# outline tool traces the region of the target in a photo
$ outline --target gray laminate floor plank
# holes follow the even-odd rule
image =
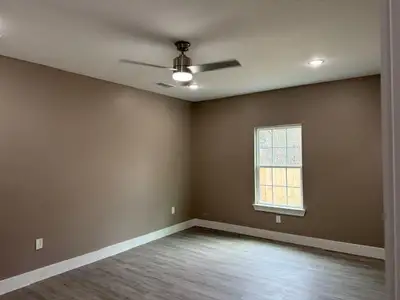
[[[139,300],[250,300],[384,300],[384,265],[382,261],[332,253],[309,248],[303,248],[225,233],[194,228],[159,240],[92,264],[60,275],[0,297],[1,300]]]

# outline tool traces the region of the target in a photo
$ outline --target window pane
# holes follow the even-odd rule
[[[272,169],[270,168],[260,168],[260,177],[259,184],[262,185],[272,185]]]
[[[300,188],[289,188],[287,189],[288,195],[288,204],[289,206],[298,207],[302,207],[302,203],[301,190]]]
[[[273,148],[273,165],[276,166],[286,166],[286,148]]]
[[[274,129],[273,132],[273,147],[286,147],[286,129]]]
[[[288,168],[287,171],[287,185],[291,187],[301,187],[301,169],[299,168]]]
[[[265,202],[266,198],[266,186],[260,186],[259,193],[260,193],[259,198],[261,202]]]
[[[260,191],[260,202],[263,204],[273,204],[272,193],[272,187],[270,186],[261,186]]]
[[[267,129],[263,130],[259,130],[258,135],[259,133],[259,148],[262,149],[271,148],[272,146],[272,130],[268,130]]]
[[[287,147],[293,147],[300,148],[301,146],[301,128],[299,127],[295,127],[293,128],[288,128],[287,131]]]
[[[286,168],[273,168],[273,185],[276,186],[276,185],[281,186],[286,186]]]
[[[287,205],[286,191],[286,187],[275,187],[274,185],[273,190],[273,204],[278,206]]]
[[[301,166],[302,164],[302,157],[301,148],[288,148],[287,151],[287,165],[290,166]]]
[[[270,149],[261,149],[259,150],[260,158],[259,164],[262,166],[272,166],[273,164],[273,152],[272,148],[268,148]]]
[[[256,133],[258,157],[256,159],[258,171],[257,178],[259,194],[256,201],[265,205],[297,207],[302,207],[302,148],[302,131],[301,126],[294,126],[290,125],[287,127],[273,127],[258,129]]]

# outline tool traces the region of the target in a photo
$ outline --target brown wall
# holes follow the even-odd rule
[[[188,216],[190,105],[186,102],[32,64],[0,57],[0,242],[0,279],[8,277],[66,259],[186,220]],[[34,252],[34,240],[38,237],[44,237],[44,250]],[[177,213],[171,216],[171,206],[176,206]]]
[[[253,94],[193,104],[192,112],[192,215],[206,219],[271,230],[327,239],[382,247],[384,242],[382,214],[383,206],[382,192],[380,115],[380,80],[377,75],[360,79],[353,79]],[[308,210],[304,218],[283,216],[283,224],[276,224],[273,214],[256,211],[251,207],[254,200],[253,165],[253,127],[303,123],[303,158],[304,202]]]
[[[378,246],[383,246],[379,80],[378,76],[280,90],[194,104],[33,64],[0,57],[0,280],[24,272],[79,255],[189,219],[190,205],[192,216],[242,225],[348,242]],[[303,123],[304,200],[308,210],[305,218],[283,217],[283,224],[275,224],[273,214],[253,211],[253,129],[257,126],[288,124]],[[45,247],[40,251],[34,251],[34,239],[43,236]],[[171,205],[177,207],[176,215],[170,215]]]

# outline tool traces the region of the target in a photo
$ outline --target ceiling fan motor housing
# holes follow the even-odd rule
[[[173,67],[175,70],[175,72],[182,72],[191,73],[191,71],[188,67],[192,65],[192,63],[191,59],[182,53],[182,54],[175,58],[173,62]]]

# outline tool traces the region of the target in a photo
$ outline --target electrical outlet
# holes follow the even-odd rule
[[[173,207],[175,206],[171,207],[171,214],[174,215],[175,213],[175,207]]]
[[[281,222],[281,216],[280,215],[276,215],[276,223],[280,224]]]
[[[35,245],[35,250],[39,250],[43,248],[43,238],[38,238],[37,240],[36,238]]]

